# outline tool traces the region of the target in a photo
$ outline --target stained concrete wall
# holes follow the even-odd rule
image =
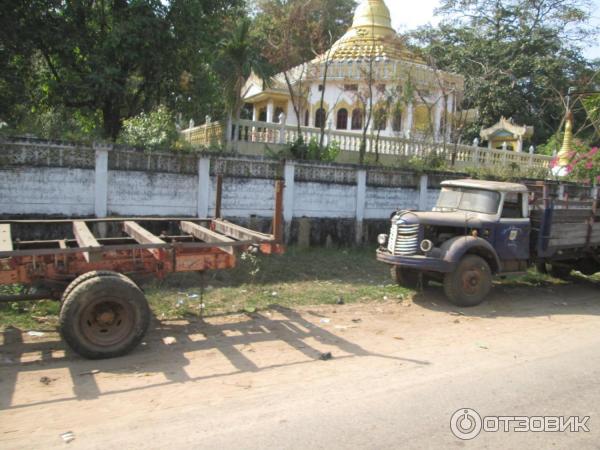
[[[274,180],[235,177],[223,179],[222,202],[222,216],[229,217],[245,218],[253,216],[264,217],[272,217],[275,199],[274,192],[274,188],[275,184]],[[216,177],[211,177],[211,187],[209,195],[210,208],[209,209],[209,215],[214,216],[216,204]]]
[[[356,199],[357,195],[357,187],[341,184],[335,184],[311,182],[296,182],[294,188],[294,217],[325,218],[354,218],[356,214],[357,203]]]
[[[419,209],[420,191],[415,188],[402,187],[398,188],[378,187],[367,187],[366,192],[366,200],[365,219],[379,219],[388,218],[392,212],[401,209]]]
[[[81,149],[74,147],[45,147],[20,145],[14,148],[3,143],[3,158],[0,162],[0,217],[57,215],[69,217],[92,216],[178,216],[203,217],[215,215],[216,174],[223,175],[222,216],[258,227],[267,232],[274,207],[274,187],[276,179],[284,179],[286,185],[284,207],[287,240],[300,239],[315,244],[361,242],[387,227],[390,214],[397,209],[431,208],[439,191],[439,181],[435,178],[400,170],[360,167],[351,165],[280,161],[271,159],[244,157],[217,157],[213,155],[178,155],[134,152],[102,147]]]
[[[0,215],[45,215],[88,216],[94,214],[94,170],[53,167],[22,167],[0,168]]]
[[[196,176],[167,173],[148,173],[136,171],[108,171],[108,196],[107,205],[108,215],[125,216],[195,216],[197,205],[197,192],[195,188],[198,184],[198,177]]]

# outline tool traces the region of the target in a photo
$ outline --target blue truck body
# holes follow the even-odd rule
[[[588,274],[600,271],[600,217],[597,210],[598,190],[587,190],[588,194],[576,200],[560,199],[553,195],[548,184],[527,185],[473,180],[456,180],[442,183],[442,192],[436,208],[431,212],[399,211],[393,214],[390,235],[379,235],[378,260],[391,266],[392,275],[397,282],[412,287],[425,278],[443,281],[447,296],[457,304],[472,306],[481,302],[491,287],[491,276],[524,273],[531,265],[536,265],[542,270],[550,270],[555,276],[566,276],[573,268]],[[462,290],[471,291],[470,297],[461,294]]]

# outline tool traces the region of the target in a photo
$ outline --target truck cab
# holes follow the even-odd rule
[[[521,184],[475,180],[443,181],[437,203],[432,211],[398,211],[392,215],[390,233],[378,237],[379,248],[377,252],[377,259],[390,265],[393,279],[404,286],[415,287],[425,279],[436,279],[443,282],[446,295],[457,305],[472,306],[480,303],[490,291],[494,275],[526,271],[530,261],[530,241],[531,223],[529,217],[529,197],[528,188]]]

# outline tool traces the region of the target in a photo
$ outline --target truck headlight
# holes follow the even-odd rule
[[[382,246],[386,244],[388,240],[388,235],[384,234],[380,234],[379,236],[378,234],[377,240],[380,246],[381,244]]]
[[[422,241],[420,245],[420,248],[423,253],[428,253],[433,249],[434,245],[432,241],[426,239]]]

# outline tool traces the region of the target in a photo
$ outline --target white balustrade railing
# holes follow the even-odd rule
[[[458,144],[438,142],[431,140],[412,138],[408,139],[398,136],[378,136],[373,132],[368,133],[365,153],[394,156],[403,159],[437,157],[454,166],[463,167],[507,167],[516,166],[529,169],[548,169],[552,160],[549,156]],[[244,120],[239,120],[233,124],[231,136],[233,141],[268,144],[290,144],[298,140],[298,128],[291,125]],[[183,131],[182,136],[194,145],[203,145],[207,142],[214,144],[216,139],[225,137],[225,127],[217,121],[209,124]],[[354,132],[336,130],[326,127],[324,139],[325,144],[337,142],[342,151],[351,152],[359,152],[363,133],[359,130]],[[301,127],[301,133],[305,142],[309,142],[313,139],[320,141],[321,129],[312,127]]]
[[[195,147],[218,147],[223,144],[225,136],[225,128],[221,122],[217,121],[215,122],[208,122],[202,125],[184,130],[181,131],[181,136],[183,140]]]

